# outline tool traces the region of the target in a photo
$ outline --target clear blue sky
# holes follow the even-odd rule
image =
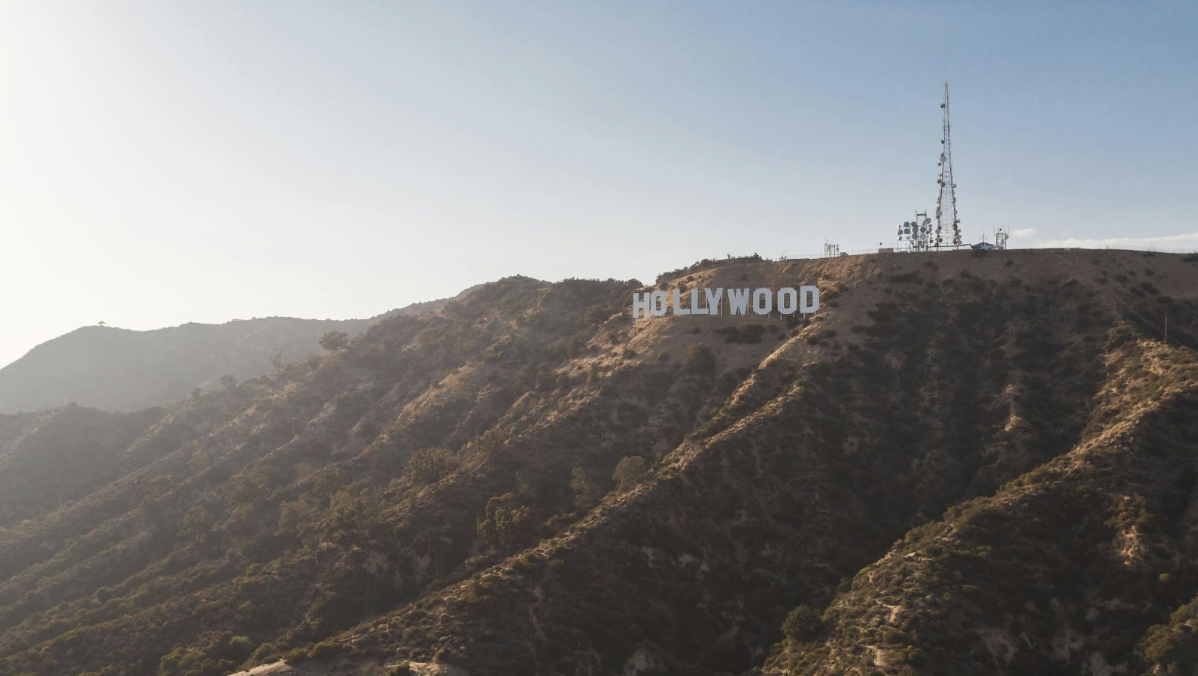
[[[935,203],[941,84],[947,66],[953,86],[954,147],[962,222],[970,242],[1000,225],[1020,232],[1013,245],[1036,246],[1076,239],[1099,246],[1123,241],[1184,249],[1198,248],[1198,38],[1198,3],[1190,2],[350,2],[218,2],[132,3],[0,1],[0,365],[53,336],[96,321],[137,329],[256,316],[362,317],[508,275],[640,278],[725,253],[815,255],[827,236],[849,251],[891,240],[895,224]]]

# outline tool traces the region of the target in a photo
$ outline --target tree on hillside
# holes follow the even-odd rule
[[[532,522],[529,507],[518,504],[515,493],[506,494],[490,498],[486,506],[486,514],[477,522],[477,534],[486,544],[498,551],[511,550],[527,538],[531,530]]]
[[[348,333],[340,331],[333,331],[325,334],[319,339],[319,345],[323,348],[330,351],[336,351],[342,349],[348,345],[349,339]]]
[[[638,483],[647,471],[647,462],[642,456],[625,456],[617,465],[612,477],[616,484],[616,491],[624,492],[630,489]]]
[[[784,635],[788,638],[797,641],[806,641],[812,639],[819,631],[822,625],[821,615],[819,611],[807,605],[800,605],[789,613],[782,627]]]
[[[571,487],[576,503],[580,507],[587,507],[603,497],[604,490],[590,473],[584,467],[575,467],[572,471]]]
[[[275,375],[279,375],[285,370],[287,365],[285,352],[280,347],[273,350],[271,357],[271,364]]]
[[[456,469],[459,463],[450,451],[438,448],[430,448],[413,453],[408,462],[407,473],[413,484],[423,486],[433,484]]]
[[[715,356],[711,348],[706,343],[695,343],[690,346],[684,358],[684,367],[688,373],[709,377],[715,374],[716,366]]]

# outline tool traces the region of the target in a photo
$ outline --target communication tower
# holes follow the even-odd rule
[[[957,210],[951,153],[949,93],[949,85],[946,77],[944,85],[944,97],[941,107],[943,111],[943,126],[942,151],[940,155],[939,194],[937,202],[934,246],[939,247],[951,245],[956,250],[961,244],[960,220]]]
[[[824,248],[824,258],[831,258],[839,256],[839,245],[832,243],[825,239]]]
[[[1004,228],[1000,227],[995,233],[995,242],[996,248],[1003,250],[1007,249],[1007,246],[1009,235]]]
[[[900,243],[905,243],[908,251],[925,251],[931,248],[934,241],[932,223],[926,212],[917,212],[914,220],[902,223],[898,228],[898,239]]]

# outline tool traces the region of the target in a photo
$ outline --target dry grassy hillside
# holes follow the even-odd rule
[[[401,673],[404,660],[423,673],[489,674],[996,673],[1136,673],[1185,668],[1198,574],[1187,549],[1194,475],[1198,258],[1116,251],[1013,251],[863,256],[807,261],[722,260],[661,276],[656,288],[820,286],[823,306],[814,317],[629,317],[634,282],[502,280],[465,294],[438,312],[384,320],[346,348],[271,376],[214,392],[134,422],[93,421],[136,436],[94,451],[124,463],[100,477],[82,465],[54,500],[10,506],[26,520],[0,524],[0,673],[209,676],[272,663],[270,673]],[[44,468],[2,463],[0,481],[46,481]],[[0,444],[24,437],[32,419],[0,419]]]

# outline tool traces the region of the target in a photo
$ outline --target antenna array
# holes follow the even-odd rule
[[[943,126],[942,151],[940,155],[939,194],[937,202],[934,245],[938,247],[951,245],[956,250],[962,243],[959,216],[957,210],[951,152],[949,94],[949,85],[946,77],[944,88],[944,97],[941,107],[943,111]]]

